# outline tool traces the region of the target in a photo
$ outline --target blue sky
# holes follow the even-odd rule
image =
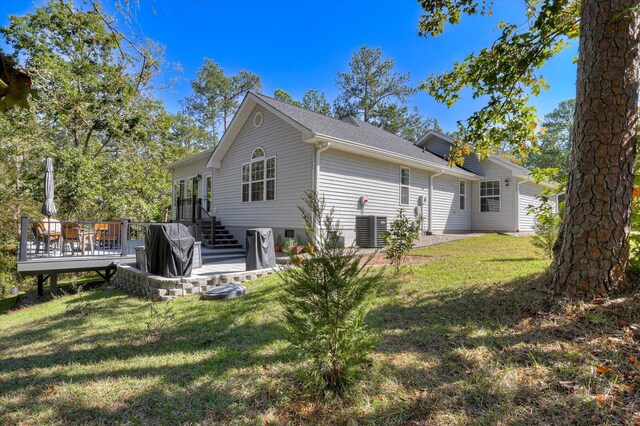
[[[168,110],[174,112],[180,109],[180,100],[190,93],[189,83],[206,57],[214,59],[230,74],[243,69],[259,74],[263,81],[263,93],[270,95],[279,87],[300,99],[307,89],[323,90],[331,101],[336,96],[335,77],[339,70],[346,70],[352,51],[362,45],[382,48],[384,54],[396,60],[397,71],[411,73],[412,83],[417,84],[430,74],[445,71],[456,61],[490,44],[500,34],[495,28],[500,19],[520,23],[524,21],[524,2],[520,0],[495,0],[493,17],[463,17],[461,24],[446,28],[445,33],[435,38],[421,39],[417,34],[417,23],[422,10],[415,0],[331,0],[319,1],[297,0],[264,1],[164,0],[140,0],[140,6],[136,11],[136,30],[164,45],[167,64],[161,77],[162,81],[177,80],[170,88],[159,91],[157,95],[163,99]],[[532,101],[541,115],[551,111],[560,101],[574,97],[576,70],[572,60],[577,54],[577,42],[554,58],[540,72],[552,87]],[[455,130],[456,120],[463,120],[482,104],[467,95],[451,108],[437,103],[424,92],[419,92],[410,100],[423,113],[437,118],[445,131]],[[7,25],[9,14],[23,14],[33,10],[40,0],[0,0],[0,25]],[[168,64],[179,65],[180,72]]]

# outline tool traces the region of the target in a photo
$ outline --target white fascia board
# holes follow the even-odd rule
[[[416,168],[433,172],[438,172],[442,171],[445,174],[459,177],[463,177],[468,180],[481,180],[483,177],[463,170],[454,168],[450,166],[433,163],[425,160],[423,161],[401,154],[375,148],[354,142],[325,135],[317,134],[314,138],[307,140],[310,142],[320,140],[325,140],[331,143],[331,147],[336,149],[386,161],[394,160],[396,162]]]

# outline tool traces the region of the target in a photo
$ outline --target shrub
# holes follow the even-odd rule
[[[419,236],[419,228],[410,224],[409,218],[404,215],[404,210],[400,208],[397,218],[391,225],[388,231],[385,235],[385,244],[386,246],[384,250],[385,258],[389,260],[394,267],[396,274],[400,272],[401,266],[410,250],[414,248],[414,242]]]
[[[150,310],[148,319],[145,323],[147,328],[148,338],[158,340],[162,340],[167,339],[170,335],[170,330],[181,322],[177,317],[177,315],[169,301],[168,301],[163,304],[158,302],[152,302],[150,305]]]
[[[529,213],[534,215],[534,220],[533,229],[535,233],[531,240],[532,244],[543,251],[548,258],[553,258],[553,249],[558,236],[561,220],[560,214],[554,212],[552,207],[547,198],[542,198],[540,205],[536,208],[530,207]]]
[[[368,300],[381,280],[381,271],[368,268],[371,256],[366,258],[354,247],[344,248],[341,240],[341,230],[338,223],[334,221],[333,209],[325,215],[325,202],[310,190],[303,198],[306,207],[299,206],[309,240],[314,242],[315,250],[309,253],[299,268],[287,268],[280,274],[284,284],[279,302],[284,309],[284,322],[287,332],[287,339],[294,347],[301,358],[309,360],[305,372],[309,384],[317,390],[327,391],[342,396],[364,371],[378,338],[365,324],[364,319],[368,309]]]

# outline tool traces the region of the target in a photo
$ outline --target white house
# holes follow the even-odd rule
[[[533,182],[527,169],[495,156],[483,161],[469,155],[462,167],[451,167],[445,159],[453,141],[442,133],[430,131],[416,144],[352,117],[341,120],[316,113],[251,91],[247,95],[217,147],[191,156],[167,166],[172,170],[174,189],[172,220],[182,220],[213,215],[226,230],[227,247],[235,246],[243,241],[246,228],[269,227],[277,234],[288,237],[302,236],[299,211],[300,196],[305,190],[312,189],[323,195],[329,207],[333,207],[343,229],[346,245],[354,242],[356,217],[362,215],[381,215],[393,220],[401,207],[427,233],[454,233],[474,231],[531,231],[532,217],[527,213],[529,205],[537,203],[536,195],[544,186]]]

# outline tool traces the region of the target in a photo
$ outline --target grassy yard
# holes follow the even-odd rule
[[[227,302],[204,302],[192,297],[171,302],[167,315],[176,314],[163,339],[150,337],[145,324],[150,318],[150,303],[115,291],[92,291],[0,316],[0,424],[103,423],[164,424],[188,423],[281,424],[291,423],[342,424],[368,423],[385,424],[429,423],[434,424],[494,423],[545,424],[612,424],[640,422],[638,346],[640,339],[640,302],[634,297],[584,304],[549,304],[532,283],[548,264],[524,237],[484,236],[414,251],[429,261],[398,278],[389,278],[375,299],[367,320],[383,334],[371,373],[350,400],[320,402],[301,392],[295,355],[284,341],[277,303],[278,277],[272,276],[250,283],[248,296]]]

